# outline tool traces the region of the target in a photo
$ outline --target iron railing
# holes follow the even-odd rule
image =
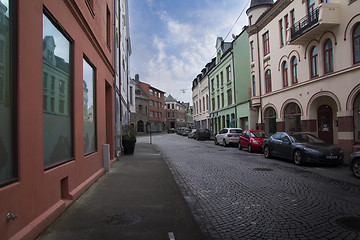
[[[314,26],[314,25],[318,23],[319,17],[319,8],[316,8],[306,16],[294,24],[295,25],[291,27],[291,40],[293,40],[300,36],[307,30]]]

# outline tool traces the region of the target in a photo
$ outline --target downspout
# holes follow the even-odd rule
[[[259,33],[258,26],[256,26],[257,38],[257,49],[258,61],[259,83],[259,88],[260,108],[260,112],[261,120],[260,118],[261,130],[263,127],[263,116],[262,103],[262,99],[261,76],[260,58],[260,54],[259,39]]]
[[[234,52],[234,47],[233,47],[231,55],[232,55],[232,60],[233,70],[233,74],[234,90],[233,88],[234,92],[234,96],[235,112],[235,118],[236,120],[235,125],[236,123],[235,127],[239,127],[237,123],[237,109],[236,94],[235,76],[235,70],[234,57],[233,50]],[[240,125],[240,120],[239,123]]]

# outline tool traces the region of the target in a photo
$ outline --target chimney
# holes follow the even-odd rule
[[[135,74],[135,82],[138,83],[139,83],[139,74]]]

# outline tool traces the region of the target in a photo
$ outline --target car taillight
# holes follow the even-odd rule
[[[228,134],[228,137],[233,137],[233,135],[232,134]]]

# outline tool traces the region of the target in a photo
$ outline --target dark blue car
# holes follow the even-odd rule
[[[264,141],[264,156],[267,158],[274,157],[278,157],[293,160],[296,165],[301,165],[307,162],[327,164],[336,165],[343,163],[343,151],[338,147],[334,145],[327,144],[313,135],[306,133],[295,133],[277,132],[269,138]]]

